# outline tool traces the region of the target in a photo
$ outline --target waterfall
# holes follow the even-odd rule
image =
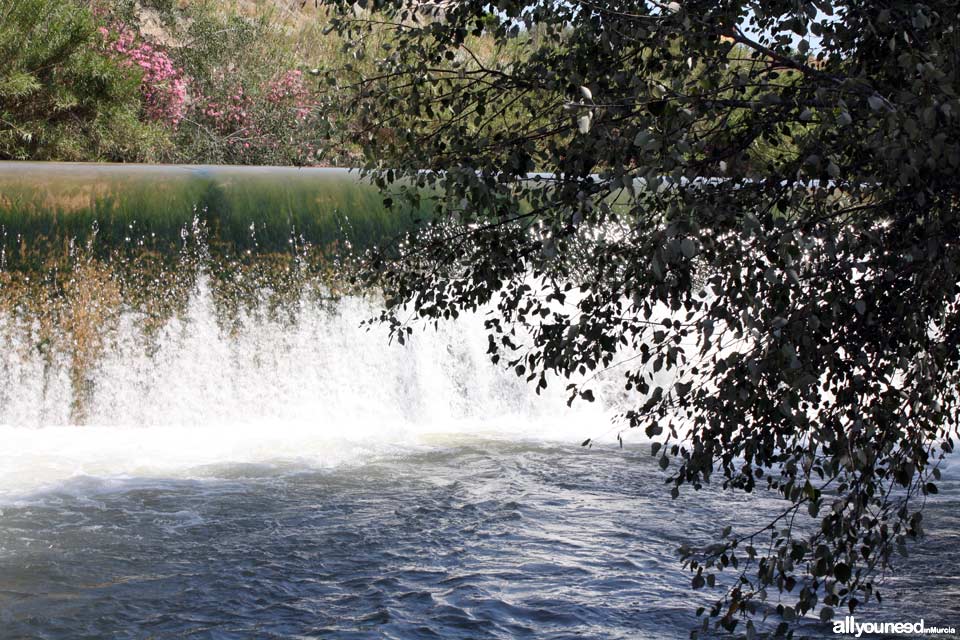
[[[502,437],[573,442],[611,430],[610,408],[600,403],[567,409],[563,385],[557,380],[540,396],[521,379],[489,362],[481,315],[467,316],[451,323],[415,332],[406,345],[391,344],[383,326],[360,326],[377,312],[376,300],[349,295],[335,300],[303,294],[290,315],[270,313],[266,302],[244,308],[226,326],[220,321],[209,277],[199,277],[182,312],[173,315],[148,334],[143,313],[125,308],[101,331],[102,347],[83,378],[89,382],[81,425],[75,421],[76,381],[70,370],[73,339],[62,340],[52,353],[38,345],[36,322],[24,327],[8,314],[0,314],[0,439],[5,443],[0,456],[0,491],[28,482],[36,485],[79,474],[138,475],[165,474],[217,463],[280,463],[291,460],[324,466],[443,442],[443,438]]]
[[[567,407],[566,381],[553,380],[544,393],[489,361],[483,311],[414,334],[406,344],[391,343],[385,327],[363,323],[380,311],[376,293],[332,291],[347,255],[397,234],[423,212],[386,212],[376,188],[348,171],[319,169],[111,165],[0,162],[0,443],[0,493],[43,486],[77,476],[164,476],[197,473],[206,465],[308,463],[312,468],[362,461],[372,456],[440,446],[479,437],[578,443],[587,438],[616,441],[617,393],[599,394],[600,401]]]

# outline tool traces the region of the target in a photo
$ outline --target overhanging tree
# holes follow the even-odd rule
[[[412,330],[407,316],[439,321],[493,303],[500,313],[487,321],[491,355],[543,389],[553,373],[564,378],[616,366],[626,387],[642,399],[623,416],[629,426],[645,430],[676,494],[710,481],[749,492],[762,485],[785,497],[783,514],[759,532],[731,532],[707,548],[681,550],[694,587],[717,586],[715,605],[700,613],[729,630],[761,609],[762,601],[775,601],[784,633],[795,616],[814,612],[822,619],[880,597],[875,580],[907,540],[921,534],[921,509],[957,436],[960,317],[958,306],[960,159],[960,19],[956,2],[707,1],[661,2],[586,0],[418,2],[379,0],[358,5],[332,0],[334,22],[358,58],[376,57],[375,75],[341,68],[329,73],[332,130],[346,119],[360,132],[369,172],[397,198],[435,197],[436,217],[404,242],[370,256],[365,278],[385,291],[385,320],[400,340]],[[570,396],[593,397],[589,387],[574,386]],[[657,385],[667,370],[674,382]]]

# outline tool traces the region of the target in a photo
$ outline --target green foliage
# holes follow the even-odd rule
[[[748,638],[757,632],[749,618],[770,601],[782,618],[781,633],[800,615],[816,611],[825,622],[837,611],[880,599],[876,579],[921,531],[921,507],[936,488],[939,461],[953,449],[958,427],[960,227],[960,23],[954,2],[643,2],[627,0],[580,3],[467,1],[445,4],[382,0],[361,5],[333,0],[334,26],[356,59],[375,59],[374,73],[357,66],[331,75],[330,116],[356,123],[369,171],[385,186],[406,178],[437,191],[436,219],[393,253],[371,255],[366,282],[385,288],[388,307],[382,317],[402,341],[410,306],[421,320],[438,321],[491,302],[501,314],[487,321],[491,356],[543,389],[554,374],[566,378],[615,367],[637,402],[623,419],[649,436],[674,494],[712,482],[749,492],[762,487],[784,498],[784,514],[757,532],[729,532],[709,547],[680,550],[695,587],[718,591],[695,636],[715,624],[731,631],[745,618]],[[492,40],[494,55],[478,55],[470,38]],[[590,388],[571,383],[571,399],[592,397]]]
[[[316,163],[315,150],[322,145],[314,118],[313,97],[317,82],[303,74],[305,52],[299,48],[306,13],[287,15],[266,8],[244,13],[236,4],[201,0],[179,6],[162,0],[141,5],[122,1],[104,3],[114,21],[144,29],[144,11],[152,11],[161,24],[167,50],[184,76],[189,79],[190,109],[175,132],[176,149],[170,160],[186,163],[296,165]],[[300,78],[299,82],[284,84],[293,74]]]
[[[145,160],[158,156],[166,142],[163,128],[140,121],[139,76],[134,72],[122,67],[103,50],[94,19],[89,9],[75,3],[56,0],[11,0],[0,7],[0,159]]]
[[[14,0],[0,9],[0,49],[6,56],[0,67],[0,157],[22,159],[153,161],[188,163],[291,165],[355,165],[360,155],[354,137],[370,134],[364,122],[336,114],[320,121],[319,68],[348,81],[351,74],[375,70],[375,59],[355,54],[337,34],[325,32],[328,12],[317,7],[288,5],[280,2],[223,2],[211,0],[67,0]],[[157,86],[150,83],[153,71],[141,71],[159,55],[172,61],[176,79],[185,89],[184,114],[178,107],[176,117],[155,117],[166,111],[150,100]],[[472,38],[481,55],[495,55],[492,39]],[[126,49],[153,52],[134,59]],[[116,44],[122,34],[123,48]]]

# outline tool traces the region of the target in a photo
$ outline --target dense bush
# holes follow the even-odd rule
[[[116,34],[106,27],[100,27],[99,30],[120,62],[122,66],[139,68],[142,74],[140,86],[144,113],[149,119],[166,123],[172,127],[176,127],[182,118],[187,106],[187,81],[168,53],[143,40],[133,30],[121,27]]]
[[[330,16],[325,8],[280,0],[265,0],[257,3],[204,0],[10,0],[0,11],[0,158],[13,159],[293,165],[357,165],[361,160],[357,139],[366,135],[393,135],[384,128],[370,131],[366,117],[342,117],[332,106],[357,72],[374,72],[376,60],[349,49],[339,34],[325,31]],[[485,58],[501,55],[490,38],[472,37],[473,50]]]
[[[318,38],[323,14],[297,7],[284,11],[282,3],[263,3],[253,6],[203,0],[191,2],[108,0],[12,0],[0,13],[0,159],[151,161],[242,164],[319,164],[326,128],[318,123],[317,82],[306,70],[318,65],[333,67],[341,54],[335,38]]]
[[[105,48],[94,16],[87,7],[60,0],[7,0],[0,9],[0,159],[110,160],[123,161],[151,160],[161,156],[168,147],[168,132],[164,126],[141,119],[140,71],[126,67]]]
[[[221,2],[172,3],[161,0],[133,3],[122,0],[104,0],[97,7],[120,34],[118,42],[125,42],[126,34],[139,33],[136,43],[154,54],[162,50],[172,64],[164,83],[151,82],[149,86],[166,86],[173,98],[179,98],[171,82],[182,82],[185,94],[179,113],[165,117],[174,127],[175,151],[172,160],[189,163],[266,164],[315,164],[322,129],[316,121],[316,85],[304,71],[312,55],[304,43],[319,15],[298,10],[283,13],[274,2],[253,8]],[[152,113],[156,113],[156,95],[150,95]],[[163,40],[163,46],[150,46],[150,39]]]

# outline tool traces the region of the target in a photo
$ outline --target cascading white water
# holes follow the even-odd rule
[[[155,335],[145,336],[140,313],[127,311],[103,334],[104,346],[91,371],[92,389],[83,425],[70,425],[74,397],[67,353],[44,356],[7,316],[0,320],[0,493],[20,493],[75,476],[138,476],[191,474],[208,464],[305,462],[313,466],[327,466],[411,448],[437,446],[478,435],[571,442],[614,432],[610,420],[612,407],[603,404],[567,406],[562,384],[555,382],[539,397],[523,380],[489,362],[481,316],[474,316],[415,333],[407,345],[389,344],[385,328],[360,326],[377,311],[371,301],[349,296],[334,302],[303,295],[290,319],[278,319],[260,307],[247,308],[227,329],[219,323],[208,277],[200,277],[183,313],[168,319]]]
[[[782,508],[770,495],[733,495],[714,484],[670,501],[665,476],[639,432],[625,432],[629,446],[584,449],[581,440],[616,443],[615,413],[642,400],[625,392],[616,370],[589,380],[598,402],[566,405],[565,381],[554,380],[542,395],[512,373],[489,363],[482,313],[414,333],[406,345],[389,344],[385,327],[360,325],[378,312],[376,299],[320,296],[329,272],[315,280],[305,252],[270,272],[271,255],[249,262],[212,257],[204,226],[196,219],[180,232],[182,254],[174,267],[112,258],[69,241],[68,266],[53,254],[21,271],[7,271],[0,250],[0,636],[21,637],[397,637],[489,638],[538,637],[676,638],[694,626],[694,609],[704,604],[673,552],[680,542],[713,540],[725,523],[747,531]],[[946,622],[954,620],[956,560],[950,553],[960,526],[955,466],[947,466],[938,496],[928,506],[931,536],[925,546],[911,551],[911,566],[880,613],[899,621],[915,616]],[[307,191],[352,182],[341,172],[232,168],[215,172],[267,179],[296,175]],[[167,174],[171,168],[69,167],[56,171]],[[801,635],[815,635],[826,628],[814,619],[802,621]],[[348,204],[358,192],[350,186],[336,196]],[[670,374],[661,370],[656,384],[670,385]],[[59,184],[63,176],[46,173],[45,183]]]

